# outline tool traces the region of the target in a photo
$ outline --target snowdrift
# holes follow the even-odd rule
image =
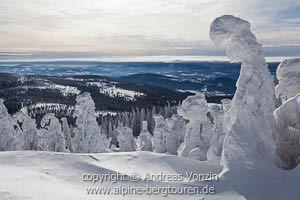
[[[125,196],[117,195],[87,195],[87,187],[94,186],[104,186],[113,187],[119,185],[137,187],[148,187],[145,185],[154,185],[160,187],[169,185],[178,187],[195,186],[202,186],[208,184],[215,187],[216,194],[200,195],[171,195],[166,198],[173,199],[195,199],[216,200],[220,199],[225,200],[242,200],[247,199],[264,200],[268,199],[277,200],[298,200],[300,197],[299,185],[300,175],[300,167],[287,171],[279,169],[271,165],[263,164],[254,169],[244,169],[242,168],[238,171],[230,172],[217,181],[211,182],[194,181],[190,183],[186,176],[185,180],[180,183],[172,183],[165,181],[159,181],[147,183],[140,181],[122,181],[115,183],[108,182],[98,183],[85,182],[81,179],[83,174],[93,174],[124,173],[131,176],[133,173],[142,174],[157,174],[161,173],[166,174],[207,173],[217,173],[221,172],[222,168],[219,164],[219,160],[207,161],[197,161],[175,156],[149,152],[136,152],[85,154],[64,153],[50,152],[24,151],[17,151],[13,152],[0,152],[0,174],[1,178],[0,191],[0,199],[18,200],[22,199],[39,200],[59,200],[72,199],[74,200],[91,199],[167,199],[160,195],[129,195]]]

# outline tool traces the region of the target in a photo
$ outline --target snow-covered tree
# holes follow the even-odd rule
[[[206,154],[209,147],[210,141],[213,134],[213,129],[211,124],[207,117],[208,109],[207,103],[205,97],[203,93],[196,93],[195,95],[187,97],[182,103],[182,104],[178,109],[178,114],[189,121],[186,127],[186,132],[184,140],[184,143],[182,143],[178,150],[178,155],[182,157],[189,157],[190,151],[196,148],[204,152],[198,153],[197,154],[205,155],[201,157],[201,160],[206,160]]]
[[[153,133],[153,124],[152,126],[153,120],[152,113],[152,109],[147,109],[147,112],[146,117],[148,129],[150,133]]]
[[[70,152],[74,152],[73,143],[72,132],[68,124],[68,122],[66,118],[63,118],[61,119],[62,123],[62,129],[65,140],[66,146],[66,150],[67,148]]]
[[[153,116],[155,123],[155,125],[153,133],[153,143],[154,151],[159,153],[163,153],[167,152],[166,137],[165,132],[167,128],[165,122],[165,121],[163,116],[159,114],[157,114],[153,115]]]
[[[13,119],[16,121],[20,128],[20,135],[19,133],[17,137],[18,139],[18,145],[19,143],[21,149],[24,150],[35,150],[37,149],[38,137],[38,132],[36,123],[35,119],[33,119],[28,115],[27,110],[23,109],[17,113],[13,115]]]
[[[140,123],[140,129],[142,132],[143,122],[146,118],[146,112],[144,108],[142,108],[140,114],[140,121],[139,119]]]
[[[296,167],[300,162],[300,92],[299,94],[289,99],[282,105],[274,111],[276,130],[279,136],[278,141],[278,146],[277,150],[279,155],[285,166],[282,167],[290,169]]]
[[[133,134],[132,129],[128,127],[123,127],[125,126],[121,125],[116,129],[117,134],[117,138],[119,145],[121,153],[122,152],[128,152],[135,151],[136,149],[136,145]]]
[[[276,96],[283,102],[287,101],[287,99],[288,99],[295,96],[296,94],[300,93],[300,58],[297,58],[293,59],[288,59],[281,62],[277,69],[276,75],[279,82],[275,90]]]
[[[133,133],[134,135],[138,135],[140,131],[140,114],[139,109],[134,109],[133,107],[132,112],[133,116],[132,123],[132,127]]]
[[[16,150],[17,148],[17,139],[16,137],[18,129],[19,129],[17,124],[14,121],[8,112],[4,104],[4,100],[2,99],[0,99],[0,149],[1,151],[5,151]]]
[[[172,118],[168,118],[167,117],[166,122],[167,127],[164,133],[166,140],[167,153],[174,155],[177,155],[177,151],[179,144],[179,135],[177,131],[178,125],[177,127],[176,121]]]
[[[101,130],[98,124],[96,119],[95,104],[90,94],[86,92],[77,96],[76,101],[77,102],[75,106],[74,116],[76,117],[76,129],[74,129],[75,137],[74,148],[76,152],[91,153],[102,152],[106,151],[109,147],[110,143],[110,139],[103,133],[101,133]]]
[[[213,136],[212,136],[208,151],[207,152],[207,158],[208,160],[212,160],[220,157],[222,152],[224,139],[225,135],[224,122],[224,113],[223,106],[221,106],[213,104],[209,106],[209,115],[212,119],[210,120],[213,120],[214,130]]]
[[[229,131],[231,127],[230,109],[231,104],[231,100],[229,99],[222,99],[221,102],[221,104],[224,116],[223,127],[225,132],[229,132]]]
[[[250,163],[255,163],[255,160],[263,158],[267,159],[273,162],[277,162],[276,147],[275,139],[273,135],[274,131],[274,122],[272,114],[275,109],[275,99],[273,79],[269,70],[262,52],[261,44],[258,43],[256,38],[250,29],[250,23],[242,19],[229,15],[225,15],[215,19],[211,24],[210,33],[210,37],[215,44],[218,45],[228,38],[227,55],[232,62],[242,62],[241,67],[240,75],[236,85],[237,89],[231,103],[230,111],[229,130],[225,137],[221,162],[225,169],[231,168],[236,163],[242,163],[246,165]]]
[[[173,114],[171,118],[173,121],[174,119],[174,127],[172,128],[174,132],[176,132],[178,136],[178,140],[177,149],[180,145],[180,144],[184,142],[184,138],[186,130],[186,123],[184,119],[179,115],[177,114]]]
[[[143,121],[142,131],[141,132],[139,138],[139,144],[140,150],[145,151],[153,151],[152,138],[152,136],[148,130],[148,125],[147,121]]]
[[[118,132],[115,130],[117,129],[116,126],[118,125],[113,125],[112,130],[108,133],[110,138],[111,138],[110,144],[110,148],[112,148],[112,144],[114,146],[116,146],[118,145],[118,141],[117,138]],[[120,122],[117,124],[124,126],[122,122]]]
[[[52,112],[44,116],[41,121],[41,128],[39,131],[38,144],[37,148],[38,150],[47,151],[55,151],[62,152],[66,151],[66,145],[64,135],[63,136],[61,125],[59,121]]]

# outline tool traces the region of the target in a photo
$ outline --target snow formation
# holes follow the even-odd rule
[[[66,145],[66,149],[71,152],[74,152],[73,142],[72,131],[69,126],[68,123],[67,119],[65,118],[63,118],[61,119],[62,123],[62,129],[65,140]]]
[[[132,129],[128,127],[125,127],[121,125],[116,129],[117,134],[117,138],[119,145],[121,153],[122,152],[129,152],[134,151],[136,150],[136,146],[134,138],[132,131]]]
[[[129,176],[133,174],[139,174],[143,177],[147,174],[156,176],[161,173],[165,175],[176,175],[188,173],[197,174],[219,173],[222,169],[218,162],[212,161],[200,162],[193,160],[175,156],[144,151],[89,154],[63,153],[30,151],[16,151],[14,152],[1,152],[0,157],[0,174],[1,178],[0,191],[0,199],[21,200],[25,199],[36,200],[54,200],[67,199],[77,200],[88,199],[119,200],[163,200],[167,199],[182,200],[274,200],[299,200],[300,193],[299,189],[300,171],[300,167],[287,171],[269,165],[249,172],[242,169],[231,177],[221,178],[217,181],[197,182],[199,181],[175,182],[165,182],[158,180],[150,182],[132,180],[113,183],[110,181],[92,183],[83,181],[82,174],[98,174],[104,176],[108,174],[117,175],[121,173]],[[173,186],[183,190],[186,186],[198,187],[202,187],[207,184],[215,187],[216,193],[211,195],[199,194],[190,194],[186,195],[170,194],[167,197],[163,195],[116,195],[100,194],[88,195],[85,189],[93,187],[108,187],[110,188],[122,186],[127,187],[140,187],[144,189],[151,186],[160,188]]]
[[[207,103],[205,97],[203,93],[196,93],[195,95],[187,97],[182,103],[182,104],[178,109],[178,114],[182,116],[185,119],[190,121],[186,126],[186,132],[185,136],[184,141],[181,145],[178,150],[178,155],[182,157],[189,157],[195,158],[194,153],[197,152],[198,160],[207,160],[206,153],[208,149],[210,141],[213,134],[213,129],[207,117],[208,109]],[[189,155],[192,150],[193,151],[190,157]],[[202,151],[201,153],[198,151]]]
[[[230,168],[236,163],[242,163],[246,165],[250,165],[254,164],[256,160],[263,157],[273,162],[277,162],[276,145],[275,139],[273,135],[274,131],[274,122],[272,114],[275,109],[275,99],[273,79],[269,71],[264,57],[262,53],[262,45],[258,43],[256,38],[250,29],[250,23],[242,19],[229,15],[225,15],[215,19],[211,24],[210,33],[210,37],[217,46],[225,40],[229,40],[227,51],[227,55],[232,62],[242,62],[240,75],[236,85],[237,89],[231,103],[229,123],[229,132],[226,134],[222,158],[222,163],[225,168]]]
[[[175,134],[177,134],[178,140],[177,149],[181,143],[183,143],[186,130],[186,123],[184,119],[179,115],[177,114],[173,114],[171,118],[174,122],[174,127],[171,129],[173,130]]]
[[[75,140],[74,144],[76,144],[75,148],[75,152],[92,153],[99,152],[103,152],[109,148],[110,140],[103,132],[102,134],[96,119],[95,104],[90,94],[91,93],[84,93],[76,97],[77,102],[75,106],[74,116],[77,117],[76,124],[77,128],[74,130],[75,134]]]
[[[154,152],[160,153],[164,153],[167,152],[167,148],[165,131],[167,130],[166,124],[162,115],[157,114],[153,116],[155,123],[155,125],[153,133],[153,142]]]
[[[4,104],[4,100],[0,98],[0,132],[1,130],[0,135],[1,135],[0,140],[0,150],[3,151],[15,150],[17,145],[17,136],[16,138],[17,133],[17,129],[14,128],[18,126],[17,125],[7,111],[7,110]]]
[[[285,165],[284,167],[290,169],[296,167],[300,162],[300,94],[299,94],[289,99],[282,105],[274,111],[276,130],[279,137],[278,140],[278,149],[277,147],[278,154]]]
[[[209,107],[209,115],[213,121],[214,127],[214,133],[212,136],[209,147],[207,151],[207,159],[210,160],[217,159],[221,156],[225,134],[224,119],[224,112],[223,107],[221,107],[218,105],[212,105],[210,106]]]
[[[142,124],[142,130],[139,137],[139,142],[140,150],[145,151],[153,151],[152,139],[152,135],[151,134],[148,130],[148,125],[147,121],[143,121]]]
[[[22,110],[17,113],[13,115],[13,118],[18,125],[19,125],[21,133],[20,132],[18,142],[21,150],[37,150],[38,142],[39,137],[37,128],[36,121],[29,116],[26,110]]]
[[[291,59],[285,60],[281,62],[277,69],[276,75],[279,82],[275,90],[277,98],[278,98],[283,102],[284,102],[288,99],[295,96],[296,94],[300,93],[300,58],[294,58],[296,59]]]
[[[66,147],[64,136],[62,132],[61,125],[59,121],[52,112],[44,116],[41,121],[41,127],[39,135],[38,144],[38,150],[49,151],[55,151],[62,152],[66,151],[65,147]]]
[[[172,118],[168,118],[167,120],[166,118],[166,123],[167,127],[164,133],[164,134],[166,138],[167,153],[174,155],[177,155],[177,151],[179,144],[179,140],[177,130],[176,131],[177,127],[176,121]]]

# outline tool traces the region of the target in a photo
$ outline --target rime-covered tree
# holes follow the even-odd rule
[[[38,132],[36,123],[35,119],[33,119],[27,114],[27,110],[23,109],[17,113],[13,115],[13,119],[16,121],[20,128],[20,132],[18,141],[19,145],[22,150],[35,150],[37,149],[38,137]]]
[[[210,29],[210,38],[217,46],[225,40],[229,40],[226,53],[230,60],[234,62],[242,62],[241,66],[240,75],[236,85],[237,89],[231,103],[228,128],[228,132],[225,137],[221,162],[225,169],[229,169],[237,164],[243,163],[245,166],[250,163],[255,164],[257,160],[267,159],[275,164],[278,160],[276,149],[276,144],[274,136],[274,120],[272,114],[275,109],[275,103],[274,84],[273,79],[269,70],[262,52],[262,45],[258,43],[256,38],[251,31],[249,22],[231,15],[225,15],[215,19],[212,23]]]
[[[296,58],[294,59],[288,59],[281,62],[277,69],[276,75],[278,80],[278,84],[275,89],[276,95],[282,102],[284,102],[293,97],[299,93],[300,93],[300,58]]]
[[[167,152],[166,137],[165,133],[167,129],[163,116],[159,114],[155,114],[153,117],[155,121],[155,125],[153,133],[153,143],[154,151],[159,153],[163,153]]]
[[[177,127],[176,121],[172,118],[168,118],[167,117],[166,122],[167,127],[164,133],[166,139],[166,143],[167,153],[174,155],[177,155],[177,151],[179,144],[179,135],[177,131],[178,125]]]
[[[178,150],[178,155],[182,157],[189,157],[189,153],[197,147],[197,151],[203,151],[200,153],[196,153],[199,155],[205,155],[200,158],[199,156],[199,160],[206,160],[206,153],[209,147],[210,141],[213,134],[213,129],[210,123],[207,118],[208,108],[207,103],[205,97],[203,93],[196,93],[195,95],[187,97],[182,103],[182,104],[178,109],[178,114],[189,121],[186,127],[186,132],[184,140],[184,143],[182,143]]]
[[[39,150],[46,151],[55,151],[62,152],[66,151],[66,145],[64,135],[63,136],[61,125],[59,121],[52,112],[51,114],[47,114],[42,118],[41,123],[41,128],[39,131],[38,145],[37,149]]]
[[[65,140],[66,145],[66,149],[70,151],[70,152],[74,152],[73,142],[72,133],[72,132],[68,124],[67,118],[63,118],[61,119],[62,123],[62,129]]]
[[[300,92],[299,94],[289,99],[282,105],[274,111],[275,121],[276,126],[275,127],[276,132],[278,135],[278,141],[277,152],[284,164],[284,168],[290,169],[296,167],[300,162]]]
[[[139,122],[140,118],[139,120],[140,117],[139,112],[135,111],[137,110],[133,108],[132,111],[133,118],[132,119],[132,127],[133,133],[134,135],[138,135],[139,131],[139,126],[140,126]]]
[[[213,133],[209,147],[209,148],[207,151],[207,158],[208,160],[219,159],[219,156],[220,158],[222,152],[224,139],[225,135],[224,120],[224,111],[222,108],[222,106],[216,105],[212,105],[210,106],[209,107],[209,113],[210,117],[213,122],[214,133]]]
[[[109,148],[110,140],[104,133],[101,133],[101,130],[98,124],[96,119],[95,104],[90,94],[85,92],[77,96],[76,101],[77,102],[75,106],[74,116],[76,117],[76,129],[74,129],[75,137],[74,147],[76,152],[93,153],[107,151],[105,150]]]
[[[152,138],[152,136],[148,130],[147,121],[143,121],[142,131],[141,132],[139,138],[139,144],[140,150],[145,151],[153,151]]]
[[[120,125],[116,130],[118,134],[117,133],[117,138],[119,145],[121,153],[122,152],[128,152],[135,151],[136,149],[136,145],[132,131],[132,129],[128,127],[124,127],[123,125]]]
[[[3,102],[5,101],[2,99],[0,99],[0,149],[1,151],[5,151],[16,150],[17,148],[17,139],[16,137],[18,128],[17,125],[7,111],[7,110]]]
[[[152,126],[153,120],[152,113],[152,109],[147,109],[147,113],[146,117],[148,129],[151,134],[153,131]]]
[[[177,114],[173,114],[171,118],[172,119],[174,120],[174,127],[172,128],[174,132],[178,135],[178,140],[177,149],[180,145],[180,144],[184,142],[184,138],[186,130],[186,123],[184,119],[179,115]]]

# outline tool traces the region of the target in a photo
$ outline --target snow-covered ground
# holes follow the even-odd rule
[[[201,187],[207,185],[215,188],[216,194],[196,195],[171,195],[167,197],[170,199],[195,199],[216,200],[220,199],[225,200],[242,200],[247,199],[264,200],[268,199],[277,200],[300,200],[300,194],[299,188],[300,178],[300,167],[287,171],[280,169],[262,162],[258,169],[246,169],[240,166],[239,170],[232,173],[230,171],[226,173],[217,181],[212,181],[200,182],[196,181],[190,182],[186,173],[203,174],[216,173],[220,173],[222,169],[218,160],[201,162],[180,157],[149,152],[111,153],[87,154],[59,153],[55,152],[19,151],[13,152],[0,152],[0,199],[19,200],[19,199],[46,200],[60,200],[71,199],[75,200],[90,199],[165,199],[164,195],[98,195],[87,195],[87,188],[96,187],[140,187],[145,188],[150,186],[157,187],[164,187],[171,186],[180,188],[189,187]],[[184,181],[176,182],[160,181],[146,182],[134,179],[112,183],[113,181],[94,182],[82,181],[83,175],[90,174],[117,174],[122,173],[129,175],[139,174],[142,178],[148,173],[155,176],[160,174],[169,175],[184,174]]]
[[[76,95],[80,94],[81,91],[76,88],[78,87],[66,86],[57,84],[47,83],[43,83],[43,85],[34,86],[36,85],[30,86],[21,86],[21,88],[28,89],[36,88],[37,89],[49,89],[58,90],[60,91],[62,95],[67,96],[71,94],[76,94]]]
[[[111,83],[103,82],[87,82],[87,86],[95,86],[99,87],[100,91],[100,93],[107,94],[112,97],[121,96],[119,97],[124,97],[128,100],[135,100],[136,95],[138,97],[146,95],[143,93],[131,90],[124,89],[122,88],[116,87],[115,82],[109,82]]]

